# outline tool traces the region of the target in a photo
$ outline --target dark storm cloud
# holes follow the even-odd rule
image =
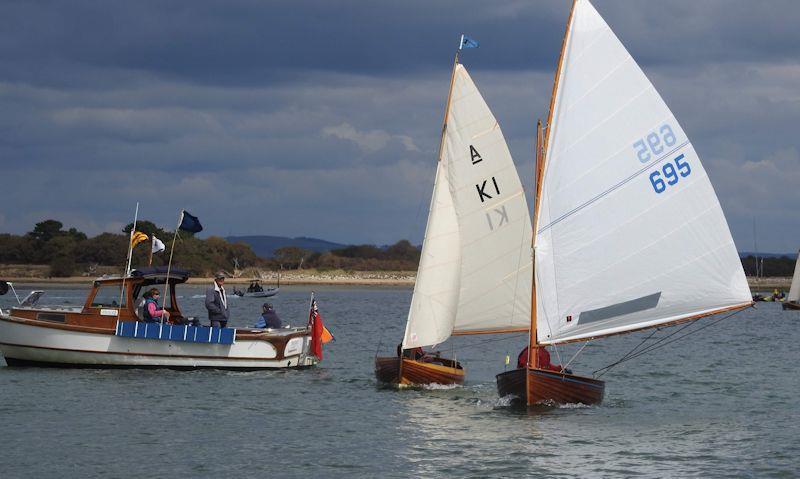
[[[554,68],[571,2],[527,2],[428,1],[378,2],[287,1],[283,2],[5,2],[0,5],[0,156],[6,197],[15,198],[0,211],[0,231],[22,232],[49,216],[92,233],[120,228],[140,200],[144,216],[169,227],[182,206],[204,218],[209,234],[252,233],[319,236],[343,242],[391,242],[403,237],[421,240],[452,56],[460,32],[481,40],[481,49],[464,52],[463,60],[499,120],[525,183],[530,184],[535,119],[546,114]],[[800,198],[797,185],[800,164],[794,130],[800,118],[799,67],[800,7],[790,0],[762,4],[740,1],[619,2],[599,0],[594,4],[647,73],[688,132],[713,181],[740,250],[751,248],[753,217],[759,217],[759,243],[774,251],[794,251],[800,232],[799,222],[786,222]]]

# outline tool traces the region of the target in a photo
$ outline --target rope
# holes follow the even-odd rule
[[[566,370],[573,360],[577,358],[577,357],[589,343],[591,341],[586,341],[582,346],[570,359],[567,363],[562,366],[562,371]]]
[[[665,341],[695,323],[695,321],[691,321],[682,327],[647,347],[633,354],[632,353],[642,345],[652,334],[619,360],[609,365],[594,371],[592,375],[598,378],[601,377],[611,369],[616,366],[622,363],[630,360],[663,347],[709,327],[715,325],[744,311],[744,309],[740,309],[721,318],[713,321],[693,331],[690,331],[669,341]],[[599,371],[604,371],[599,375],[595,376]]]
[[[651,339],[653,335],[654,335],[662,329],[657,327],[650,335],[645,338],[633,348],[626,353],[621,359],[610,365],[592,372],[593,376],[600,371],[605,371],[599,376],[594,377],[600,377],[613,367],[627,360],[635,352],[646,342]],[[686,324],[685,326],[657,341],[654,345],[658,344],[668,338],[680,331],[686,327]]]

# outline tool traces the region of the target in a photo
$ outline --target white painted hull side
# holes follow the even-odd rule
[[[292,348],[294,353],[278,360],[278,351],[268,340],[242,340],[230,345],[179,342],[162,340],[125,338],[112,335],[50,328],[0,319],[0,350],[6,360],[69,366],[128,367],[220,368],[231,369],[291,368],[312,366],[318,362],[317,358],[308,354],[310,339],[308,335],[298,338],[302,343]]]

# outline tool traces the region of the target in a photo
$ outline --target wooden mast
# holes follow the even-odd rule
[[[545,126],[547,131],[543,138],[543,145],[540,141],[542,128],[540,120],[537,125],[536,178],[536,195],[534,201],[534,217],[532,223],[532,248],[533,252],[532,267],[532,286],[531,319],[529,338],[528,358],[527,369],[538,368],[538,354],[534,351],[538,345],[537,328],[536,277],[535,250],[543,179],[547,158],[547,151],[552,130],[553,113],[564,60],[565,51],[577,1],[573,0],[563,39],[557,68],[554,79],[547,122]],[[526,403],[532,406],[532,398],[530,394],[530,374],[526,374]]]
[[[437,162],[441,162],[443,148],[449,115],[449,109],[451,101],[456,69],[459,62],[460,46],[456,51],[452,68],[450,81],[446,103],[443,117],[443,121],[440,138],[440,142],[437,154]],[[403,369],[404,349],[401,341],[401,348],[399,362],[398,382],[402,382]]]

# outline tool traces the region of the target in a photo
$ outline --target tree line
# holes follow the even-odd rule
[[[419,250],[408,241],[402,240],[391,246],[382,249],[371,245],[351,246],[336,250],[320,253],[296,247],[277,248],[272,258],[259,258],[246,243],[231,243],[220,237],[201,239],[181,230],[177,238],[174,250],[173,264],[187,269],[198,275],[210,275],[219,270],[231,271],[237,269],[256,268],[268,270],[287,269],[302,269],[391,270],[416,270],[419,259]],[[50,277],[64,277],[94,272],[99,266],[125,268],[132,223],[125,226],[120,233],[103,233],[91,238],[75,228],[66,229],[60,221],[49,219],[36,224],[33,230],[23,235],[0,234],[0,264],[50,265]],[[147,234],[151,239],[154,235],[166,244],[167,250],[152,256],[152,266],[166,265],[174,231],[165,230],[145,219],[136,223],[136,230]],[[149,240],[133,248],[132,268],[148,265],[151,245]]]

